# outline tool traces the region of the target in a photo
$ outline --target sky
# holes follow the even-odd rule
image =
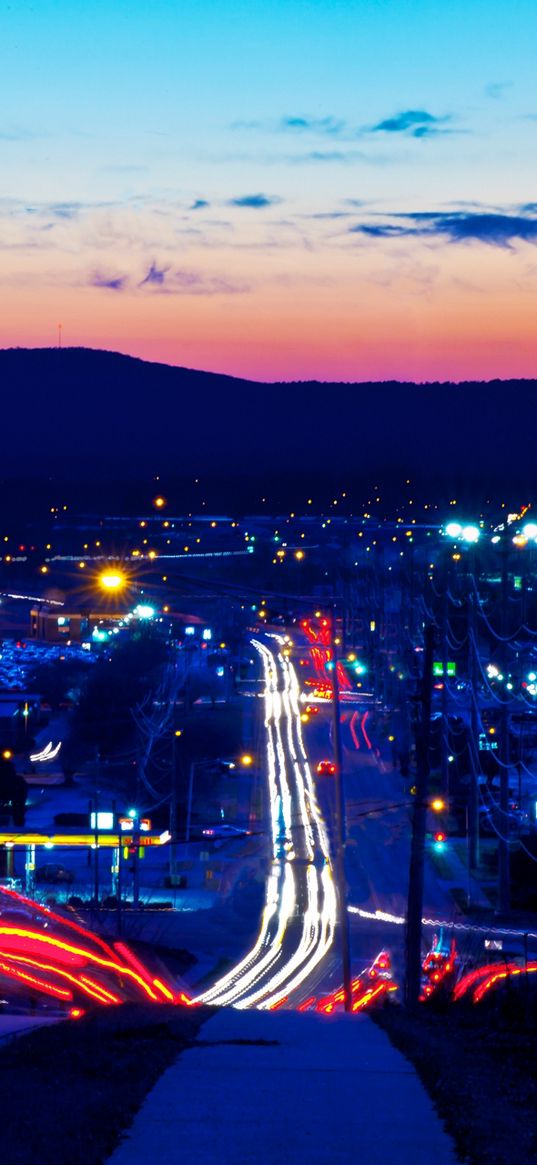
[[[534,82],[537,7],[531,0],[283,0],[0,0],[0,346],[54,346],[61,322],[63,345],[113,349],[152,360],[266,380],[468,379],[536,375],[537,332],[534,323],[537,276],[537,90]]]

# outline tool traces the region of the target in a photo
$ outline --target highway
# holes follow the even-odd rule
[[[264,679],[265,744],[269,807],[272,836],[272,858],[259,934],[254,945],[235,967],[195,1000],[207,1004],[266,1009],[298,1003],[303,994],[303,986],[319,968],[333,945],[337,915],[337,899],[327,833],[318,801],[302,733],[299,685],[294,665],[282,652],[283,637],[272,634],[265,643],[255,638],[252,643],[260,658]]]

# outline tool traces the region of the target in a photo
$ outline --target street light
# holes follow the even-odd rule
[[[98,583],[105,591],[114,592],[121,590],[124,586],[126,582],[126,578],[122,571],[106,569],[98,577]]]
[[[462,533],[462,526],[457,522],[449,522],[445,528],[445,534],[450,538],[456,539],[460,537]]]
[[[444,534],[449,538],[475,544],[479,540],[481,531],[479,527],[471,524],[463,525],[455,520],[447,524],[444,529]]]

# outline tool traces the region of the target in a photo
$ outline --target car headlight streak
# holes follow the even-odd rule
[[[273,851],[273,862],[267,882],[265,901],[258,938],[252,948],[235,966],[194,1001],[216,1005],[232,1005],[241,1009],[256,1007],[262,1009],[274,1007],[300,986],[327,953],[334,939],[337,905],[326,830],[318,803],[303,738],[300,717],[300,689],[294,666],[279,649],[280,638],[273,636],[279,646],[272,649],[256,638],[251,642],[260,657],[264,681],[264,722],[266,733],[266,765]]]

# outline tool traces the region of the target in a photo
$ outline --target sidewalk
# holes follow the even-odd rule
[[[386,1035],[367,1017],[340,1015],[326,1017],[308,1013],[222,1010],[215,1015],[202,1027],[198,1044],[183,1054],[162,1076],[146,1099],[124,1141],[109,1160],[109,1165],[146,1165],[149,1160],[165,1165],[277,1165],[292,1160],[313,1165],[384,1165],[389,1161],[396,1165],[456,1165],[455,1150],[412,1066],[390,1043]]]

